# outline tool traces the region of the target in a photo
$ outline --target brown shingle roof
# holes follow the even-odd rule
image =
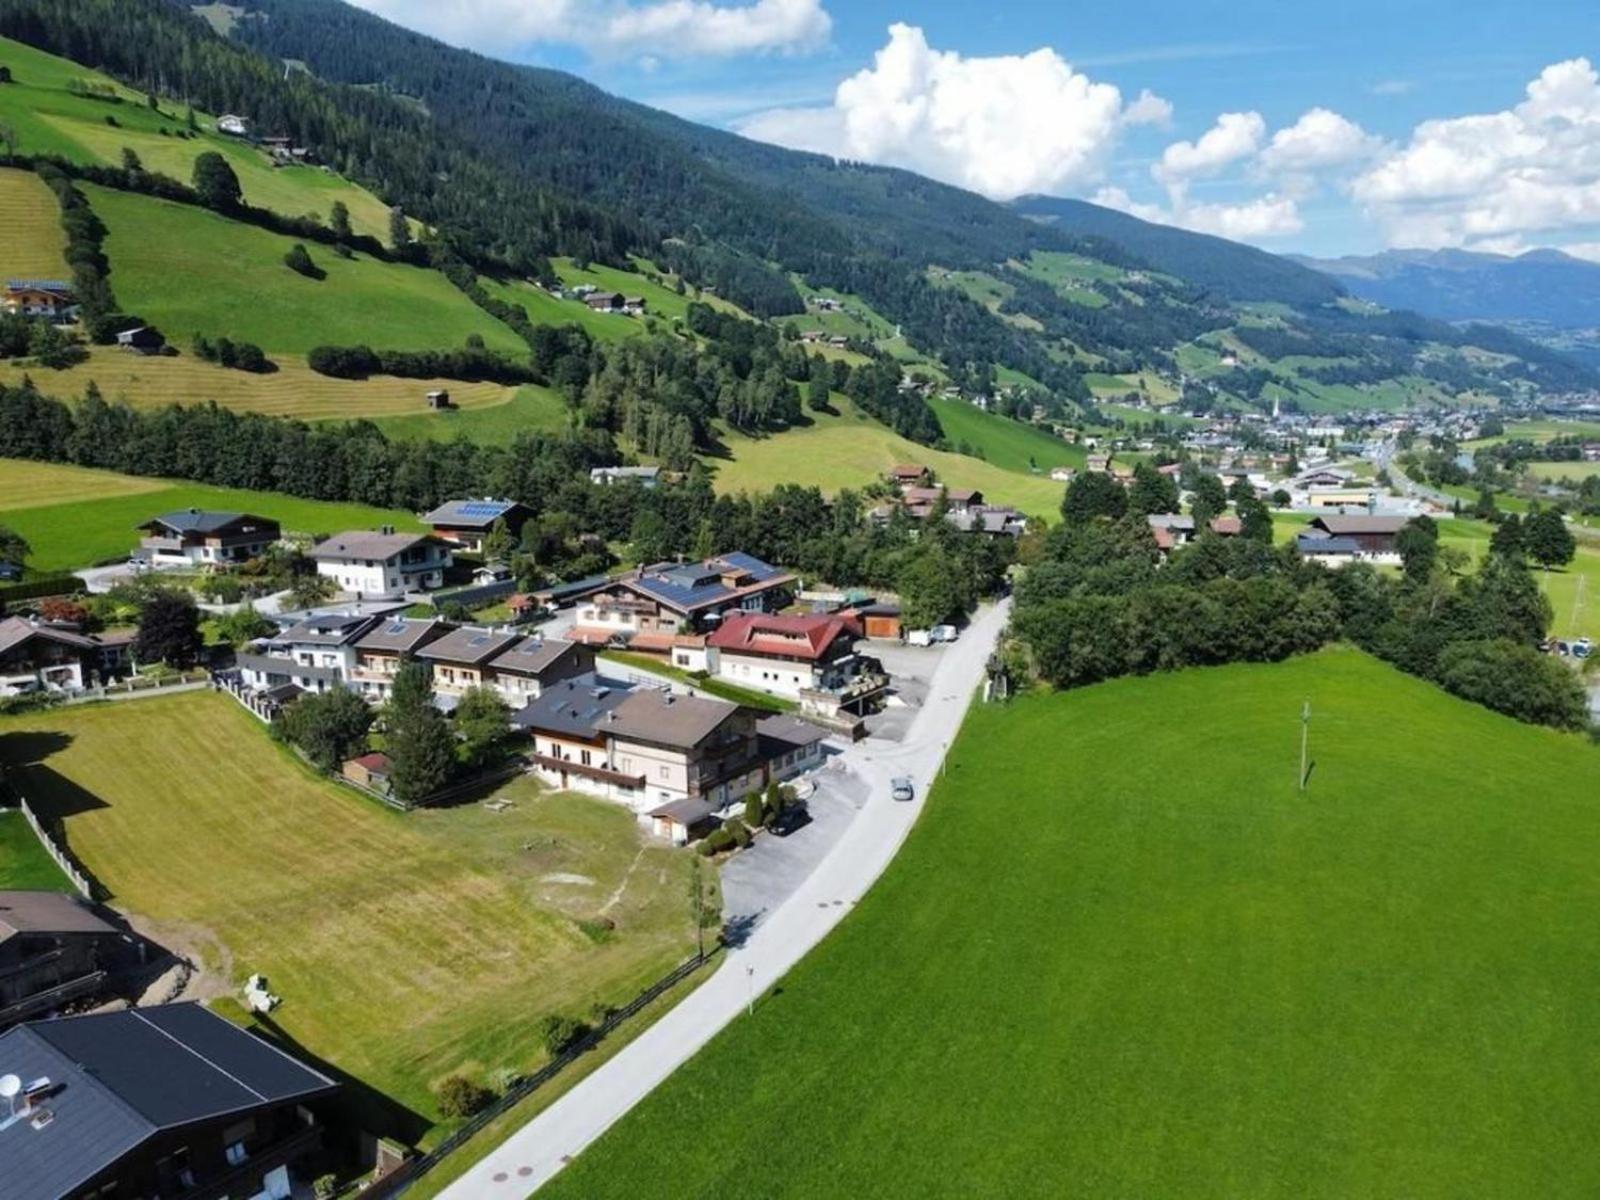
[[[309,557],[319,560],[345,560],[350,559],[385,560],[433,538],[423,534],[382,533],[369,531],[351,531],[333,535],[310,550]]]
[[[519,635],[513,633],[497,632],[479,627],[465,626],[417,650],[417,656],[426,660],[473,664],[483,664],[518,640]]]
[[[720,701],[695,697],[676,696],[658,691],[648,690],[634,693],[614,709],[603,729],[613,735],[684,749],[696,747],[739,710],[737,706]]]

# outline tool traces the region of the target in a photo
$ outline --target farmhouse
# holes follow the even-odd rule
[[[1196,525],[1193,517],[1179,514],[1151,514],[1146,517],[1157,546],[1163,556],[1176,547],[1189,544],[1196,538]],[[1219,516],[1211,519],[1209,529],[1218,536],[1229,537],[1238,536],[1242,530],[1242,523],[1239,518],[1232,516]]]
[[[761,691],[798,700],[810,692],[841,693],[872,673],[869,662],[857,655],[853,646],[860,631],[853,621],[837,616],[796,616],[753,614],[732,615],[707,637],[708,648],[716,652],[710,663],[718,677]],[[877,674],[872,697],[858,697],[856,703],[864,705],[868,700],[881,695],[887,681]]]
[[[337,1092],[337,1084],[280,1049],[192,1002],[29,1023],[0,1035],[0,1067],[25,1083],[15,1102],[16,1118],[0,1121],[0,1158],[5,1196],[21,1199],[66,1197],[268,1197],[279,1200],[310,1191],[298,1172],[322,1148],[322,1127],[314,1109]]]
[[[1409,520],[1404,516],[1354,515],[1336,515],[1317,516],[1297,538],[1297,545],[1302,554],[1328,561],[1366,561],[1381,564],[1398,564],[1401,560],[1396,545],[1397,536]]]
[[[0,619],[0,697],[36,692],[75,692],[123,671],[127,667],[129,640],[111,635],[91,635],[19,616]]]
[[[609,741],[611,762],[625,777],[642,776],[650,804],[657,805],[684,799],[698,799],[719,807],[765,784],[765,772],[752,711],[720,701],[653,690],[635,690],[607,714],[605,728]]]
[[[887,474],[888,481],[899,488],[919,486],[929,483],[932,476],[928,467],[917,464],[896,464]]]
[[[624,299],[621,294],[613,292],[593,291],[585,297],[585,302],[591,310],[601,312],[623,311]]]
[[[359,598],[398,599],[410,592],[442,587],[445,573],[453,558],[447,545],[433,536],[397,533],[389,526],[377,532],[355,531],[337,534],[314,546],[308,556],[316,562],[318,573],[333,579],[341,589]]]
[[[79,310],[78,301],[69,283],[57,280],[8,280],[0,297],[0,313],[60,321],[75,318]]]
[[[588,674],[561,681],[512,715],[512,726],[526,733],[534,745],[532,756],[536,774],[546,783],[564,790],[578,790],[635,805],[645,786],[642,772],[624,773],[615,766],[607,728],[610,713],[632,693],[632,685]]]
[[[633,483],[646,488],[654,488],[660,483],[661,469],[656,466],[635,466],[631,467],[602,467],[590,469],[590,482],[599,486],[609,486],[621,483]]]
[[[111,924],[75,897],[50,891],[0,891],[0,1029],[103,992],[112,972],[143,962],[142,943]]]
[[[581,604],[572,637],[593,644],[621,643],[635,649],[664,653],[671,649],[675,635],[712,627],[729,612],[769,612],[781,609],[792,599],[795,577],[746,554],[736,552],[696,564],[656,564],[619,578]]]
[[[1020,537],[1027,530],[1027,518],[1015,509],[998,506],[978,505],[959,510],[952,510],[947,513],[947,520],[962,532],[973,533],[989,537]]]
[[[282,537],[277,521],[245,513],[212,511],[190,508],[153,517],[138,527],[143,534],[136,557],[152,566],[201,566],[216,567],[241,563],[260,556]]]
[[[420,619],[396,617],[387,619],[367,632],[355,643],[356,655],[354,666],[348,673],[345,681],[370,699],[382,701],[387,699],[395,676],[403,664],[415,658],[419,650],[451,632],[456,627],[440,619]]]
[[[473,553],[482,552],[485,540],[497,522],[502,522],[513,539],[519,537],[523,527],[532,514],[531,510],[516,501],[483,498],[447,502],[424,516],[423,521],[431,527],[434,537]]]

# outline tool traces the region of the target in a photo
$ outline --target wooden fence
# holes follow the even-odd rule
[[[19,809],[47,853],[84,899],[92,901],[96,899],[95,890],[90,880],[77,865],[63,845],[59,844],[40,818],[34,813],[23,794],[13,786]]]
[[[624,1007],[610,1012],[602,1022],[536,1072],[515,1084],[487,1108],[476,1114],[429,1152],[410,1160],[363,1191],[363,1200],[390,1200],[401,1195],[427,1173],[489,1125],[560,1074],[565,1068],[600,1044],[608,1034],[671,989],[700,970],[710,959],[710,955],[696,954],[642,992]]]

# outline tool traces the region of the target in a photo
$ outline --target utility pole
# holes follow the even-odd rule
[[[1308,699],[1303,703],[1302,718],[1302,734],[1299,779],[1299,789],[1302,793],[1306,790],[1307,778],[1309,734],[1309,726],[1311,718],[1311,707]]]

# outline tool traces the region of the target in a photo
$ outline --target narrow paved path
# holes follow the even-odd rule
[[[1009,612],[1009,601],[983,609],[959,641],[947,648],[933,676],[926,701],[904,740],[895,744],[868,739],[847,751],[850,767],[870,784],[872,796],[839,842],[804,883],[757,927],[744,947],[730,951],[715,974],[602,1067],[517,1132],[443,1192],[441,1200],[523,1200],[611,1126],[773,985],[833,928],[870,887],[898,851],[921,810],[931,784],[979,686]],[[888,797],[890,779],[907,774],[916,781],[916,801],[898,804]]]

